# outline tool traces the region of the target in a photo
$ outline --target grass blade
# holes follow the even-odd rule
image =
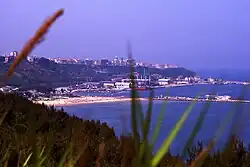
[[[180,119],[176,124],[174,128],[173,127],[170,133],[163,143],[162,145],[152,160],[152,167],[156,167],[159,163],[163,156],[165,155],[169,148],[172,142],[181,128],[184,122],[188,116],[196,102],[197,101],[192,101],[190,105],[187,108],[183,114]]]
[[[140,140],[140,136],[138,130],[137,113],[137,111],[139,112],[139,118],[138,118],[141,124],[142,124],[143,120],[142,115],[143,117],[142,111],[138,111],[141,107],[140,104],[138,106],[137,99],[138,101],[140,100],[135,98],[139,97],[137,95],[137,91],[134,89],[133,88],[135,87],[135,83],[134,78],[135,78],[133,74],[134,72],[134,68],[132,62],[130,61],[129,68],[130,66],[130,77],[132,86],[131,95],[131,125],[133,137],[134,142],[135,146],[136,154],[137,156],[139,152]],[[130,44],[128,41],[128,59],[132,61],[132,53]]]
[[[8,111],[5,111],[1,117],[0,120],[0,124],[1,126],[5,118],[8,113]]]
[[[200,129],[205,118],[205,114],[206,115],[208,110],[211,105],[211,102],[206,102],[205,106],[201,112],[199,118],[198,118],[196,123],[191,133],[191,134],[188,139],[182,152],[181,157],[184,158],[185,158],[188,148],[190,148],[190,147],[192,144],[194,140]]]
[[[215,141],[213,140],[210,141],[212,142],[209,142],[208,146],[204,149],[202,151],[197,157],[194,162],[189,166],[192,167],[198,167],[202,166],[203,163],[205,158],[206,158],[209,152],[213,147],[215,145]]]
[[[73,146],[72,141],[69,146],[62,157],[61,157],[58,167],[63,167],[63,165],[64,167],[68,154],[69,156],[72,151]]]
[[[186,156],[187,151],[190,147],[192,144],[196,136],[200,130],[201,127],[204,121],[205,117],[205,116],[207,113],[211,105],[211,102],[207,101],[201,111],[196,123],[186,143],[182,152],[181,157],[184,159]],[[215,92],[213,89],[212,93],[213,92],[212,94],[216,93]]]
[[[137,112],[136,107],[137,109],[136,101],[135,96],[136,98],[136,94],[135,90],[132,89],[131,92],[131,126],[134,140],[136,149],[137,154],[138,153],[140,138],[139,133],[137,127],[138,127],[137,122]],[[135,81],[132,81],[132,85],[134,85],[133,82]]]
[[[236,102],[234,106],[233,105],[234,109],[235,107],[234,114],[231,127],[230,132],[231,132],[229,136],[230,139],[230,136],[235,135],[236,135],[238,128],[239,122],[241,121],[240,119],[242,115],[243,112],[236,112],[241,110],[238,109],[241,107],[241,103],[240,102]],[[248,90],[248,85],[245,85],[242,89],[242,90],[238,98],[239,100],[244,98]]]
[[[32,154],[31,152],[25,161],[23,165],[23,167],[26,167],[32,155]]]
[[[160,113],[159,113],[156,124],[154,128],[153,133],[150,144],[150,146],[149,146],[151,151],[152,151],[157,138],[160,130],[161,124],[163,120],[166,109],[167,100],[163,100],[161,107]],[[166,97],[169,94],[168,89],[166,92]]]
[[[204,160],[207,156],[210,151],[216,143],[218,139],[219,139],[223,132],[226,127],[226,126],[230,120],[231,117],[232,119],[233,113],[232,109],[222,122],[218,130],[216,131],[215,136],[208,145],[197,157],[193,163],[192,162],[191,167],[200,167],[203,163]]]
[[[217,141],[220,137],[225,129],[227,125],[233,117],[234,113],[232,109],[231,109],[228,114],[221,123],[219,129],[218,128],[213,139],[205,149],[200,153],[192,164],[191,167],[198,167],[202,165],[204,160],[207,156],[210,151],[216,143]]]
[[[148,107],[145,119],[143,122],[143,126],[142,135],[143,135],[142,142],[141,147],[140,145],[139,156],[138,161],[141,162],[143,155],[148,156],[149,156],[149,152],[152,151],[147,148],[149,148],[148,145],[148,135],[150,127],[152,111],[153,104],[153,100],[154,94],[153,90],[150,90],[149,100],[148,105]],[[146,161],[150,159],[146,158]]]
[[[143,140],[147,140],[148,135],[150,127],[151,117],[152,113],[153,101],[154,93],[152,89],[150,92],[150,94],[149,99],[147,112],[146,115],[144,122],[143,131]]]
[[[135,100],[136,98],[136,112],[137,110],[136,114],[138,114],[137,118],[139,119],[139,122],[137,126],[138,126],[138,132],[140,128],[142,132],[143,131],[144,121],[144,114],[143,114],[141,101],[139,99],[140,97],[137,91],[135,91],[136,96]]]

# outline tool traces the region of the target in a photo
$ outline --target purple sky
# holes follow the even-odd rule
[[[22,1],[6,0],[0,0],[0,54],[4,54],[14,50],[19,50],[28,38],[33,35],[35,31],[45,18],[61,7],[65,9],[65,15],[57,21],[46,38],[47,40],[37,47],[32,54],[47,57],[70,57],[83,58],[92,57],[93,59],[106,57],[111,59],[115,56],[126,57],[126,42],[129,38],[132,44],[133,56],[137,59],[147,62],[158,63],[170,63],[193,69],[202,68],[248,68],[250,57],[250,0],[185,0],[181,1],[175,0],[87,0],[38,0],[26,0]]]

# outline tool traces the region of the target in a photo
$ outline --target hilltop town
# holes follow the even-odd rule
[[[175,65],[162,65],[144,64],[136,61],[132,59],[120,59],[116,58],[113,60],[104,59],[98,60],[94,60],[86,59],[82,60],[76,59],[63,59],[59,58],[55,59],[34,56],[30,56],[19,65],[15,71],[15,73],[7,84],[11,86],[15,86],[24,89],[37,88],[42,87],[53,88],[63,86],[68,86],[74,84],[81,84],[85,82],[93,82],[110,81],[116,78],[128,78],[130,71],[130,65],[132,64],[139,75],[148,76],[155,78],[173,77],[184,76],[186,77],[195,76],[195,72],[189,70]],[[7,70],[9,66],[14,60],[17,55],[17,52],[12,52],[7,55],[0,56],[0,74],[3,75]]]

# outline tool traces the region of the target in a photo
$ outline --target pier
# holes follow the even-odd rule
[[[218,100],[219,99],[211,99],[201,98],[185,97],[174,97],[168,96],[170,97],[156,97],[152,99],[155,100],[161,100],[176,101],[187,101],[187,102],[191,101],[204,102],[221,102],[226,103],[224,102],[229,103],[250,103],[250,101],[249,100],[245,100],[229,99],[224,99],[226,100],[222,99]]]

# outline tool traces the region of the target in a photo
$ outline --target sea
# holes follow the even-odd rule
[[[225,119],[230,118],[216,144],[214,150],[223,148],[228,138],[231,127],[235,122],[236,133],[246,144],[250,143],[250,103],[241,104],[220,102],[213,102],[209,108],[199,132],[195,139],[194,144],[200,141],[205,145],[214,137],[218,129],[224,125],[223,123]],[[123,134],[127,134],[131,132],[130,123],[130,102],[113,102],[109,103],[85,104],[70,106],[64,106],[63,109],[71,115],[75,115],[84,119],[93,120],[99,120],[102,122],[106,122],[109,126],[113,128],[118,137]],[[202,96],[210,94],[215,91],[218,95],[228,95],[234,98],[238,98],[245,89],[245,93],[243,99],[250,100],[250,93],[249,89],[242,85],[193,85],[191,86],[186,86],[155,89],[154,92],[155,96],[167,95],[174,96],[183,96],[194,97],[198,94]],[[164,109],[165,113],[161,125],[159,135],[154,147],[154,152],[158,149],[182,115],[187,107],[191,104],[187,102],[168,101]],[[171,145],[170,150],[172,154],[179,154],[182,150],[205,104],[204,102],[197,102],[194,107],[193,107],[184,124]],[[220,78],[227,80],[250,81],[250,75],[248,75],[248,71],[232,71],[229,70],[225,71],[200,71],[200,77],[213,77]],[[151,120],[150,135],[151,135],[156,123],[159,114],[163,105],[163,101],[153,101],[153,110]],[[104,96],[120,96],[129,97],[131,92],[105,93],[94,93],[78,92],[77,95]],[[141,101],[143,112],[145,113],[148,105],[148,101]],[[139,93],[140,97],[149,97],[149,92],[143,91]],[[231,112],[233,117],[227,117]]]

